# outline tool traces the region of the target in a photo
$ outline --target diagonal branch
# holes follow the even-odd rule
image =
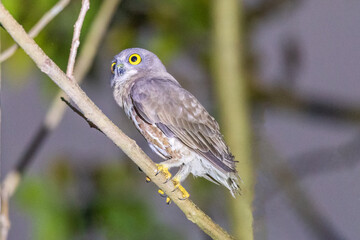
[[[156,165],[141,149],[136,142],[128,137],[107,118],[101,111],[88,97],[82,90],[76,82],[71,80],[61,70],[26,33],[22,27],[12,17],[2,4],[0,4],[0,22],[8,32],[14,39],[34,61],[40,70],[49,76],[73,101],[90,121],[94,122],[104,133],[108,137],[132,159],[157,186],[163,190],[184,213],[189,220],[195,223],[206,233],[214,239],[233,239],[228,233],[216,224],[189,199],[185,200],[180,200],[182,193],[178,190],[173,191],[174,186],[171,181],[165,182],[166,179],[164,175],[155,176],[156,170]]]
[[[45,13],[41,19],[37,22],[29,32],[28,35],[32,38],[36,37],[49,22],[56,16],[67,6],[70,1],[71,0],[59,0],[49,11]],[[6,60],[12,56],[16,51],[18,49],[18,45],[14,44],[0,54],[0,63]]]

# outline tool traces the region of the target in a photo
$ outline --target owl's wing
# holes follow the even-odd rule
[[[160,128],[168,137],[176,137],[190,148],[199,153],[212,163],[216,167],[221,171],[230,172],[235,172],[235,161],[224,141],[219,129],[219,126],[215,119],[211,116],[193,95],[174,82],[166,79],[153,78],[151,79],[140,79],[136,81],[131,89],[130,96],[136,111],[144,120],[150,124],[154,124]]]

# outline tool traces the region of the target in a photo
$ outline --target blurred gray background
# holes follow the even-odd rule
[[[285,185],[292,189],[291,181],[281,177],[282,168],[276,167],[284,163],[296,181],[296,185],[326,223],[324,224],[337,234],[333,239],[359,239],[360,231],[360,163],[360,143],[359,118],[343,117],[313,103],[323,103],[327,106],[352,111],[360,108],[360,28],[360,0],[341,1],[337,0],[309,0],[284,3],[276,14],[266,18],[252,30],[250,37],[251,50],[256,57],[258,73],[256,84],[269,93],[280,89],[289,93],[300,102],[289,106],[286,99],[281,102],[259,101],[252,105],[252,122],[255,136],[254,145],[256,160],[256,189],[254,205],[254,221],[255,239],[321,239],[320,235],[314,231],[301,213],[302,198],[291,198],[286,194]],[[65,159],[79,173],[108,162],[125,162],[134,173],[132,177],[140,196],[156,211],[161,222],[172,226],[182,239],[208,239],[195,225],[188,221],[175,205],[166,206],[164,199],[158,196],[154,185],[145,183],[144,174],[137,172],[137,167],[109,140],[102,134],[92,129],[75,113],[68,110],[61,124],[51,135],[39,152],[26,175],[25,180],[34,176],[46,176],[54,161]],[[2,66],[2,175],[12,168],[39,127],[51,99],[52,92],[44,94],[44,75],[35,68],[26,76],[20,76],[19,84],[14,84],[13,68],[7,67],[6,61]],[[125,0],[120,6],[116,17],[111,24],[109,36],[105,37],[91,71],[82,86],[91,99],[129,136],[134,139],[156,161],[155,156],[124,114],[114,102],[109,84],[111,57],[121,51],[123,44],[117,48],[116,42],[109,46],[111,34],[123,18],[122,4],[129,5]],[[209,111],[215,114],[213,91],[208,70],[199,63],[198,55],[188,50],[174,53],[164,61],[169,71],[191,92],[200,100]],[[11,227],[9,239],[34,239],[32,229],[37,217],[23,210],[17,200],[11,203]],[[220,187],[213,187],[211,194],[200,198],[199,206],[210,205],[206,212],[219,224],[229,230],[224,203],[228,192]],[[75,188],[77,201],[82,202],[92,195],[92,185],[82,179]],[[101,234],[94,234],[90,231],[75,239],[107,239]],[[249,10],[264,1],[245,1]],[[144,40],[138,40],[135,45],[126,45],[125,47],[147,47]],[[145,26],[136,33],[146,39],[149,34]],[[189,190],[196,203],[196,190]],[[188,185],[200,180],[186,180]],[[200,200],[206,198],[211,204],[205,204]]]

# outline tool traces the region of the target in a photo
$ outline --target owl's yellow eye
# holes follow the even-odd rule
[[[113,62],[111,65],[111,73],[114,74],[116,65],[116,62]]]
[[[142,60],[139,54],[133,54],[131,55],[130,55],[129,59],[129,63],[133,65],[138,65],[141,61]]]

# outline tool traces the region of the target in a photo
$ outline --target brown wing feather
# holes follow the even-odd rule
[[[155,124],[167,135],[171,134],[176,137],[189,147],[202,155],[216,166],[227,172],[235,172],[235,163],[232,156],[227,147],[220,132],[218,123],[204,108],[193,95],[174,82],[166,79],[152,78],[154,79],[140,79],[135,82],[131,89],[130,96],[133,102],[135,109],[144,120],[151,124]]]

